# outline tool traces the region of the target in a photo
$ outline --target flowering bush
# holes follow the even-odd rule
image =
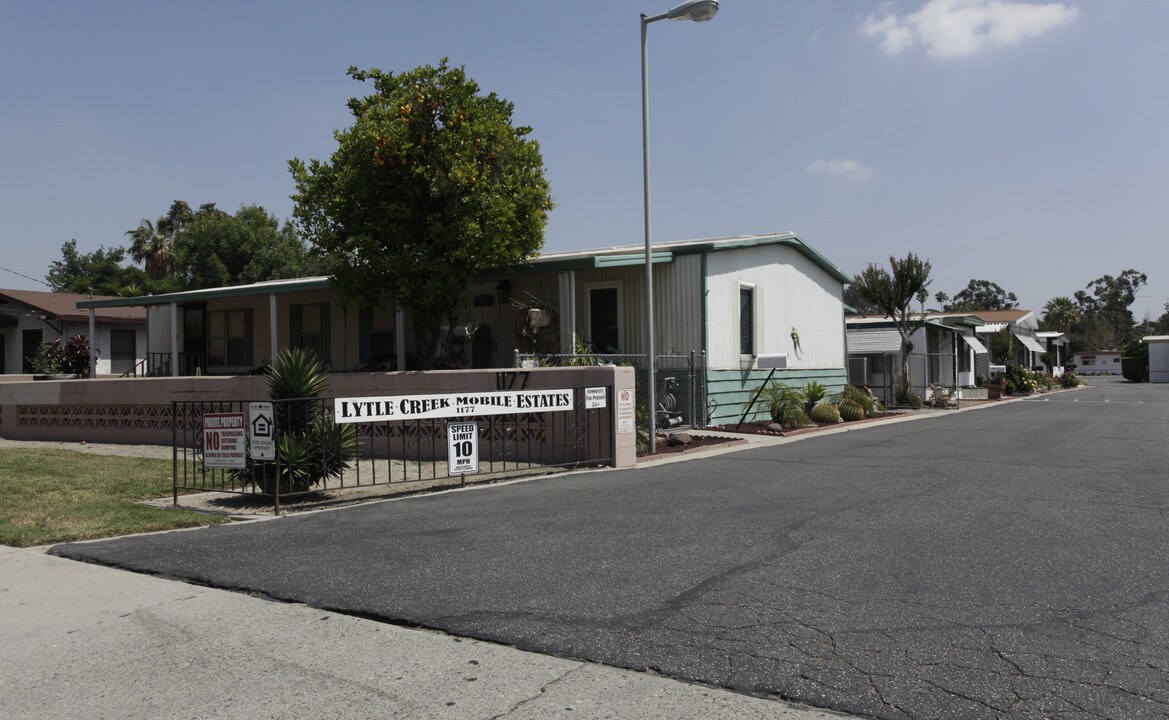
[[[1013,365],[1007,367],[1006,378],[1006,389],[1008,393],[1030,393],[1037,392],[1039,388],[1039,382],[1035,373],[1029,369],[1025,367],[1017,365]]]

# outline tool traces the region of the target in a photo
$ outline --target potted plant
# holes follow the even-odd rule
[[[32,362],[34,380],[59,380],[76,379],[88,376],[90,347],[87,339],[79,334],[69,338],[63,346],[60,340],[42,344]]]

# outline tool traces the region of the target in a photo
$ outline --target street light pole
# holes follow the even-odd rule
[[[645,282],[645,321],[647,337],[646,347],[648,371],[647,406],[649,418],[649,442],[648,451],[652,454],[656,452],[656,379],[651,234],[650,191],[649,131],[648,114],[649,99],[648,86],[647,28],[650,23],[665,19],[701,22],[711,20],[719,10],[719,0],[689,0],[664,13],[653,16],[641,15],[641,64],[642,98],[643,162]]]

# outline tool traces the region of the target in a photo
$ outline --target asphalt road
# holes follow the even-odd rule
[[[273,521],[57,547],[54,553],[507,644],[564,657],[586,659],[879,718],[1146,718],[1169,716],[1169,386],[1133,386],[1103,379],[1097,387],[917,421],[885,425],[706,459],[626,471],[581,473],[535,482],[375,504]]]

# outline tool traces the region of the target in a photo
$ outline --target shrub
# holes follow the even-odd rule
[[[806,398],[800,390],[787,385],[781,382],[775,381],[763,388],[759,396],[760,400],[766,403],[772,421],[780,424],[786,428],[799,428],[806,427],[810,424],[805,407],[806,403]]]
[[[41,345],[32,362],[34,372],[41,374],[57,374],[62,373],[89,376],[89,358],[90,348],[88,340],[84,336],[76,335],[69,338],[63,346],[59,338],[51,344],[47,343]]]
[[[1071,370],[1066,370],[1060,379],[1060,383],[1063,388],[1068,389],[1077,387],[1079,383],[1078,377]]]

